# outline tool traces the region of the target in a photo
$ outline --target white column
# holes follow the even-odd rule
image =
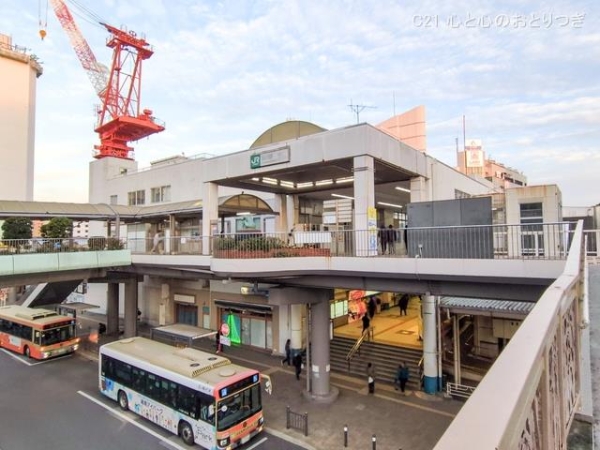
[[[212,235],[211,223],[218,221],[218,184],[207,182],[209,183],[204,183],[203,189],[202,208],[202,255],[211,255],[211,233]]]
[[[428,294],[423,296],[422,304],[423,312],[423,341],[424,363],[424,389],[426,393],[431,394],[435,393],[438,389],[438,368],[436,331],[437,325],[437,311],[435,297]]]
[[[431,201],[432,199],[430,198],[428,186],[427,187],[428,181],[423,177],[417,177],[415,178],[411,178],[410,183],[410,191],[411,189],[410,198],[410,202],[416,202]]]
[[[274,199],[274,210],[280,214],[276,217],[275,226],[275,230],[279,238],[285,240],[287,239],[287,233],[289,233],[290,229],[288,222],[287,207],[287,194],[275,194]]]
[[[292,352],[301,351],[302,347],[302,314],[304,305],[300,304],[291,304],[290,307],[290,332],[291,346]]]
[[[359,156],[353,158],[354,184],[354,223],[356,256],[366,256],[377,255],[377,231],[376,214],[374,218],[373,213],[375,206],[374,167],[374,159],[370,156]]]

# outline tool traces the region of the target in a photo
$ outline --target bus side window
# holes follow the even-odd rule
[[[200,419],[210,424],[214,424],[214,414],[215,410],[214,399],[210,396],[198,393],[198,401],[200,413]]]
[[[173,382],[163,379],[161,379],[161,389],[162,399],[163,403],[170,407],[175,408],[177,404],[177,384]]]

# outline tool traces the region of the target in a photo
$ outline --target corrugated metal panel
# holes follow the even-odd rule
[[[526,315],[532,310],[536,303],[528,302],[522,302],[502,300],[468,298],[454,297],[442,297],[440,301],[440,306],[445,308],[452,309],[495,312],[508,312]]]

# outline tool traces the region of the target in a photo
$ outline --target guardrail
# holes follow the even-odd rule
[[[460,384],[447,382],[446,385],[446,391],[447,395],[455,397],[465,398],[465,399],[469,398],[474,391],[475,391],[475,387]]]
[[[4,239],[0,240],[0,255],[9,255],[31,253],[49,253],[72,252],[111,250],[122,250],[125,246],[124,242],[115,238],[95,237],[90,238],[43,238],[21,239]]]
[[[297,413],[292,411],[289,406],[286,406],[286,429],[293,428],[303,432],[304,436],[308,436],[308,413]]]
[[[580,360],[581,330],[585,323],[584,283],[585,277],[585,253],[581,220],[572,237],[569,254],[563,274],[546,290],[505,348],[436,445],[433,450],[453,450],[459,448],[465,450],[493,449],[504,450],[519,448],[554,449],[567,447],[567,437],[581,394],[581,379]]]

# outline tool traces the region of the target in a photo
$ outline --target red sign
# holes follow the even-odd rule
[[[230,330],[229,325],[226,323],[222,323],[221,327],[220,328],[221,335],[225,337],[229,336]]]

